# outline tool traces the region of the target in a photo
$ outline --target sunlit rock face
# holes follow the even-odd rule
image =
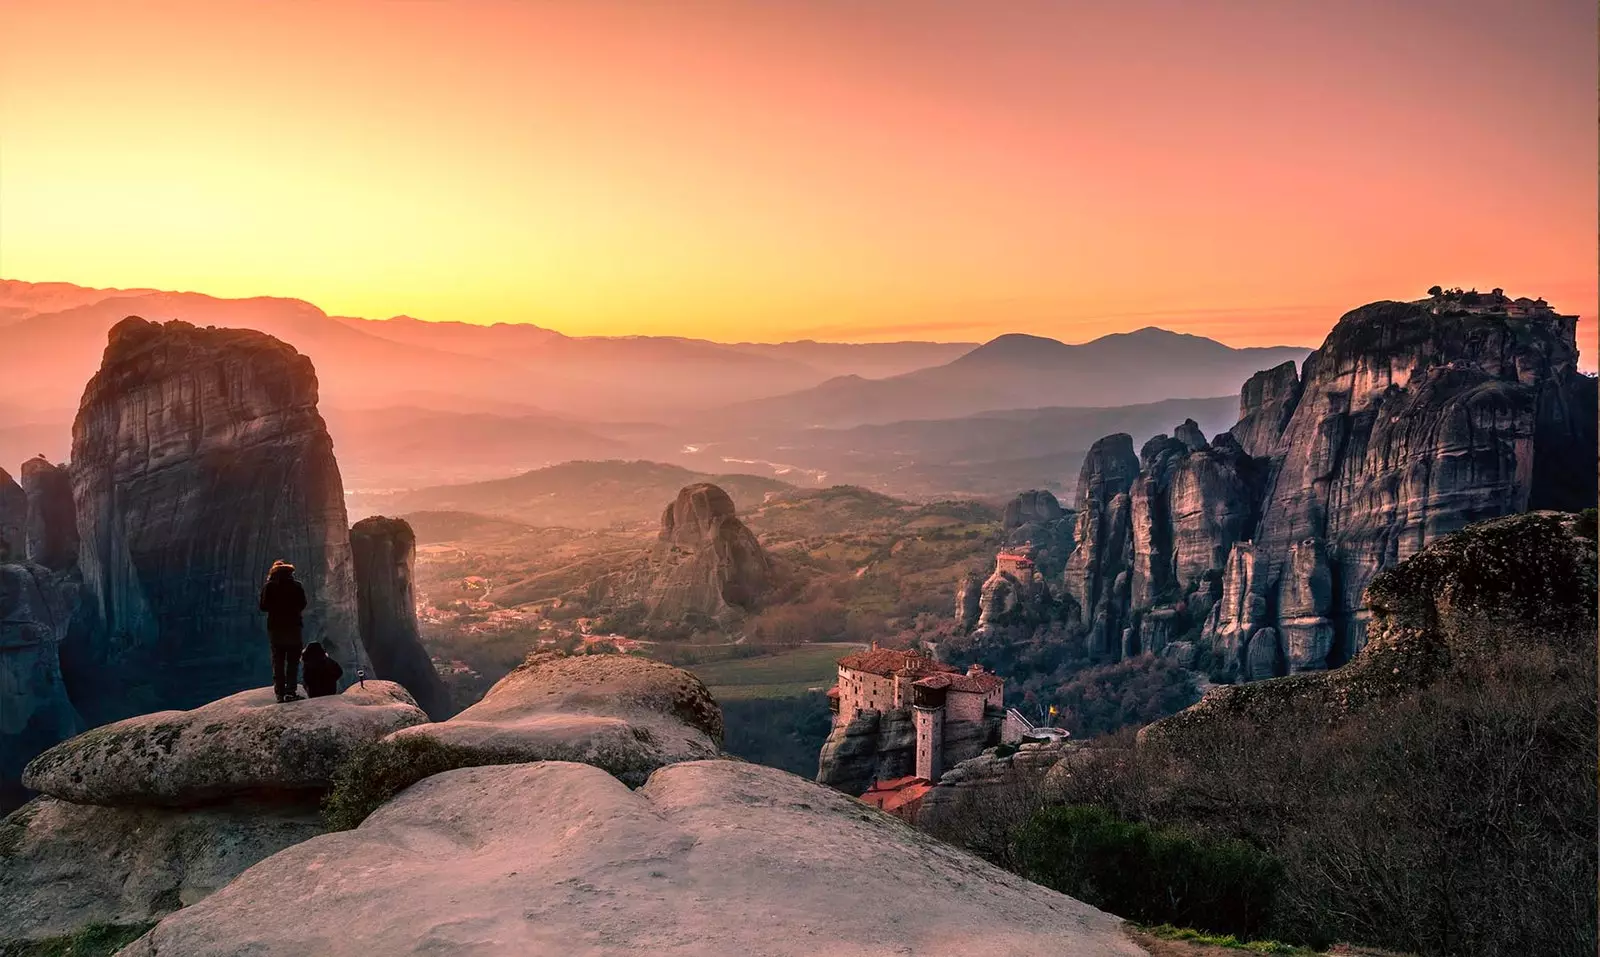
[[[715,616],[732,608],[751,609],[772,586],[770,561],[753,533],[738,519],[732,499],[724,490],[713,484],[701,483],[684,487],[663,512],[646,600],[653,622],[679,621],[690,615]]]
[[[1067,563],[1066,589],[1083,600],[1088,646],[1103,658],[1164,651],[1165,645],[1217,676],[1254,679],[1341,666],[1364,645],[1366,628],[1365,588],[1374,575],[1474,521],[1534,509],[1578,509],[1595,504],[1595,382],[1576,371],[1575,319],[1551,314],[1524,317],[1434,310],[1424,303],[1379,302],[1347,313],[1297,375],[1291,363],[1257,374],[1243,385],[1240,423],[1208,443],[1189,422],[1144,444],[1131,475],[1132,443],[1126,435],[1106,437],[1088,455],[1080,481],[1077,549]]]
[[[271,674],[263,618],[257,607],[258,590],[273,560],[293,562],[308,593],[304,638],[322,642],[341,662],[364,664],[356,629],[354,579],[342,486],[331,440],[317,408],[317,380],[310,360],[271,336],[249,330],[200,328],[178,320],[160,324],[130,316],[112,329],[101,367],[85,390],[74,426],[70,469],[80,540],[79,554],[91,626],[83,640],[69,643],[64,664],[91,723],[167,708],[190,708],[240,690],[265,684]]]
[[[1320,349],[1307,359],[1299,400],[1272,455],[1273,471],[1255,540],[1263,568],[1255,577],[1280,582],[1275,624],[1286,638],[1287,668],[1299,671],[1341,664],[1364,644],[1367,615],[1363,594],[1373,575],[1474,521],[1532,509],[1585,507],[1595,503],[1595,382],[1578,373],[1574,318],[1438,314],[1418,303],[1380,302],[1346,313]]]

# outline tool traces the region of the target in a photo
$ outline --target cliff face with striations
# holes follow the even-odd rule
[[[157,324],[132,316],[111,329],[101,368],[88,384],[74,425],[71,472],[90,634],[69,647],[65,662],[84,689],[76,695],[93,723],[155,710],[196,706],[246,688],[265,685],[270,672],[264,623],[255,601],[265,571],[276,558],[294,563],[309,595],[304,638],[321,642],[345,665],[364,662],[357,636],[354,580],[342,486],[330,438],[317,408],[317,381],[310,360],[279,340],[254,331],[197,327],[180,321]]]
[[[358,626],[361,642],[371,662],[373,676],[402,684],[433,720],[444,720],[451,711],[449,696],[421,642],[416,615],[416,600],[413,586],[416,538],[411,526],[403,519],[374,516],[356,523],[349,531],[357,593]],[[346,668],[346,682],[353,678],[353,668]]]
[[[1128,436],[1110,436],[1090,450],[1080,482],[1077,549],[1067,563],[1066,588],[1082,601],[1089,647],[1104,659],[1164,650],[1220,677],[1254,679],[1339,666],[1364,645],[1368,613],[1362,595],[1375,574],[1473,521],[1540,508],[1575,509],[1595,504],[1595,382],[1578,373],[1574,317],[1463,311],[1446,302],[1378,302],[1347,313],[1297,375],[1290,364],[1254,375],[1242,388],[1240,422],[1208,443],[1191,422],[1146,443],[1135,465]]]
[[[35,754],[82,729],[81,719],[69,698],[60,662],[60,648],[69,631],[74,591],[46,568],[32,563],[0,564],[0,809],[19,803],[23,795],[19,781],[24,766]]]
[[[732,608],[749,609],[771,588],[772,576],[769,560],[753,533],[737,518],[732,498],[717,485],[702,483],[684,487],[665,509],[651,566],[646,602],[652,622],[680,621],[692,615],[714,617]]]

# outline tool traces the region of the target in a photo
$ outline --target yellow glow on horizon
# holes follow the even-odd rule
[[[1078,341],[1151,323],[1244,345],[1317,342],[1340,312],[1376,298],[1418,298],[1429,284],[1499,285],[1592,318],[1600,307],[1594,223],[1593,36],[1571,40],[1569,25],[1513,16],[1495,30],[1529,30],[1525,47],[1380,10],[1208,15],[1154,0],[1115,10],[1027,4],[988,16],[886,0],[869,10],[818,3],[699,3],[675,10],[606,3],[0,3],[0,277],[306,299],[333,314],[479,322],[532,322],[571,334],[671,334],[722,340],[984,338],[1014,330]],[[1389,45],[1411,28],[1456,52],[1444,60],[1420,47],[1398,66]],[[1512,73],[1500,58],[1536,47],[1547,73]],[[1449,128],[1517,131],[1471,141],[1427,132]],[[1327,49],[1285,46],[1322,30]]]

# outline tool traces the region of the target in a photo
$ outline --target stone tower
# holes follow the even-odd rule
[[[918,689],[918,700],[913,707],[913,712],[916,740],[915,776],[936,782],[942,772],[942,759],[944,724],[944,701],[932,701],[936,696],[942,699],[942,688],[937,695],[928,693],[931,689]]]

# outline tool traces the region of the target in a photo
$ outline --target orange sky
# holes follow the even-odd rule
[[[1596,315],[1596,21],[1592,2],[1285,2],[762,0],[654,2],[106,2],[0,0],[0,277],[300,297],[337,314],[537,323],[575,334],[671,333],[721,339],[978,339],[1019,330],[1076,341],[1152,323],[1237,344],[1317,343],[1339,312],[1375,298],[1418,298],[1433,282],[1544,296],[1565,311]]]

